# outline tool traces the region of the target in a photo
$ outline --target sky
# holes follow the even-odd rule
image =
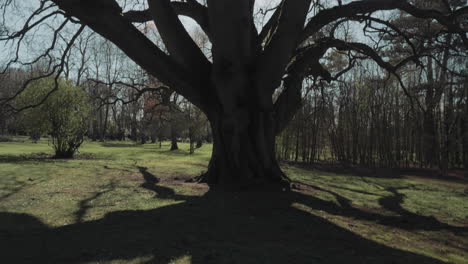
[[[26,42],[21,47],[19,51],[20,57],[25,58],[30,56],[33,54],[38,54],[42,53],[47,44],[51,43],[53,32],[53,28],[56,28],[60,23],[64,19],[60,18],[56,20],[48,20],[47,23],[42,25],[35,30],[33,34],[30,34],[24,39],[33,44],[28,45]],[[14,0],[15,5],[8,8],[6,13],[5,24],[10,31],[20,30],[29,16],[39,5],[39,0]],[[0,65],[12,58],[14,56],[15,50],[14,42],[10,42],[0,41]],[[192,19],[181,16],[180,19],[190,33],[201,29],[198,26]],[[281,0],[256,0],[256,10],[267,7],[268,8],[276,4]],[[70,32],[76,31],[76,26],[71,25],[68,30]],[[120,2],[125,3],[123,2],[131,3],[131,1],[125,0],[117,0]],[[135,8],[145,8],[140,5]],[[135,0],[135,2],[143,2],[140,0]],[[41,43],[45,45],[37,45],[37,43]],[[0,0],[0,5],[4,0]]]
[[[25,58],[29,56],[42,53],[47,44],[51,43],[53,28],[56,28],[59,24],[61,19],[57,19],[56,21],[49,20],[48,23],[38,27],[34,34],[28,34],[27,41],[30,41],[31,45],[24,44],[19,51],[20,57]],[[38,6],[39,0],[16,0],[17,8],[12,8],[7,11],[7,26],[11,29],[20,29],[31,12]],[[0,64],[11,57],[12,53],[12,41],[5,46],[5,42],[0,42]],[[276,6],[281,0],[256,0],[255,13],[256,13],[261,9],[267,9]],[[189,32],[200,30],[197,24],[192,19],[181,16],[181,21]],[[71,25],[68,29],[68,35],[75,31],[77,27],[76,25]],[[362,34],[356,33],[356,39],[363,39]],[[264,21],[266,22],[269,17],[267,14]],[[335,1],[328,1],[329,4],[337,2]],[[144,8],[144,6],[136,7],[139,8]],[[44,45],[37,45],[38,42]],[[128,4],[131,1],[126,0]],[[345,3],[351,1],[342,1]],[[359,28],[356,24],[354,27]],[[135,0],[140,2],[143,0]],[[360,31],[356,30],[354,31],[358,32]]]

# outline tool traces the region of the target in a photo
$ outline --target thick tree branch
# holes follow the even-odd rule
[[[308,38],[316,33],[326,25],[341,18],[349,17],[361,14],[371,13],[380,10],[389,10],[397,8],[397,3],[403,0],[363,0],[359,1],[352,2],[348,4],[336,6],[332,8],[321,11],[316,15],[309,20],[301,36],[300,41],[303,42]]]
[[[210,72],[211,64],[190,36],[178,18],[171,5],[169,0],[148,0],[149,9],[163,41],[167,49],[171,55],[179,64],[184,66],[187,71],[193,71],[198,78],[198,85],[201,86],[206,83]]]
[[[210,22],[212,33],[212,51],[214,64],[211,77],[216,90],[216,94],[223,109],[226,113],[233,114],[239,104],[246,104],[246,98],[248,98],[248,89],[252,88],[249,82],[249,71],[256,55],[256,32],[254,32],[252,1],[210,0],[208,2]]]
[[[303,79],[296,75],[290,75],[285,78],[283,85],[284,89],[278,98],[274,105],[274,115],[276,123],[275,130],[275,134],[278,135],[285,129],[296,113],[301,107],[302,98],[302,94],[301,92]]]
[[[263,44],[264,42],[268,42],[267,39],[269,39],[273,34],[278,22],[281,13],[281,9],[280,6],[276,7],[275,11],[268,21],[264,26],[261,31],[258,37],[260,43]]]
[[[211,33],[209,25],[208,12],[207,8],[195,1],[188,2],[171,2],[171,5],[176,14],[189,17],[193,19],[202,29],[209,38],[211,38]],[[149,10],[133,11],[129,11],[122,14],[130,21],[136,23],[142,23],[150,21],[153,19],[151,15]]]
[[[345,18],[375,12],[375,11],[399,9],[415,17],[425,19],[435,19],[442,25],[454,33],[458,33],[466,45],[468,42],[465,32],[456,24],[456,18],[468,12],[468,8],[462,8],[446,15],[439,11],[430,9],[420,9],[409,3],[405,0],[362,0],[349,3],[349,4],[337,6],[333,8],[327,9],[320,12],[315,16],[310,19],[301,36],[301,43],[316,33],[326,25],[341,18]]]
[[[437,10],[429,9],[420,9],[412,5],[405,1],[402,1],[398,6],[399,9],[402,10],[415,17],[423,19],[434,19],[442,25],[446,27],[451,33],[457,33],[461,38],[465,46],[468,47],[468,43],[467,32],[461,28],[457,21],[458,17],[468,14],[468,8],[466,7],[461,8],[447,15]]]
[[[297,42],[304,25],[306,17],[311,1],[309,0],[285,0],[280,8],[281,12],[276,30],[271,40],[259,58],[256,66],[257,72],[254,82],[257,89],[259,89],[260,93],[271,92],[279,86],[285,69],[290,60],[297,45]],[[266,107],[267,103],[266,101],[262,107]]]
[[[190,100],[198,106],[202,106],[203,99],[197,87],[197,82],[193,75],[175,62],[172,58],[164,53],[141,32],[132,25],[130,21],[125,18],[121,15],[121,10],[117,3],[113,0],[103,0],[89,1],[71,0],[67,1],[53,0],[57,5],[69,15],[79,18],[81,22],[85,24],[104,37],[112,42],[117,46],[128,56],[144,69],[175,90]]]
[[[327,81],[331,81],[331,75],[320,65],[319,61],[324,55],[328,48],[326,45],[322,45],[318,44],[320,45],[311,46],[300,49],[294,57],[293,61],[288,66],[287,71],[288,75],[295,75],[304,78],[309,75],[312,75],[316,77],[320,76]]]
[[[323,68],[319,61],[323,56],[328,48],[324,46],[316,45],[316,46],[300,49],[287,69],[287,75],[283,80],[283,84],[284,90],[282,91],[274,105],[275,118],[277,121],[276,130],[276,134],[281,133],[286,127],[297,111],[301,107],[302,89],[302,84],[303,80],[307,75],[322,76],[323,79],[330,81],[331,77],[330,73]]]
[[[408,62],[413,61],[422,55],[414,55],[406,58],[396,65],[395,66],[383,60],[383,59],[376,51],[366,44],[353,42],[353,43],[343,41],[336,39],[326,38],[322,40],[322,45],[330,47],[334,47],[340,50],[353,50],[367,56],[377,63],[380,67],[386,70],[391,74],[396,77],[402,88],[404,92],[408,97],[413,104],[413,97],[406,88],[402,80],[397,71],[402,67],[406,65]],[[417,104],[421,108],[420,102],[416,99]]]
[[[362,43],[352,42],[347,42],[337,39],[325,38],[320,41],[322,46],[333,47],[339,50],[353,50],[369,57],[377,63],[381,67],[392,73],[396,73],[396,71],[408,62],[412,60],[413,56],[402,61],[402,62],[395,66],[383,60],[383,58],[372,48],[366,44]]]

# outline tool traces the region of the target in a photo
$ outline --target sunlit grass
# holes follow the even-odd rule
[[[0,142],[0,212],[24,214],[34,217],[49,227],[54,228],[99,220],[114,212],[146,211],[178,205],[193,197],[200,197],[208,190],[207,186],[193,183],[185,183],[185,179],[197,176],[206,169],[211,153],[211,145],[207,144],[190,156],[188,144],[181,143],[178,151],[169,151],[169,142],[164,142],[161,149],[158,144],[136,144],[132,142],[85,142],[74,160],[58,160],[49,158],[54,154],[46,139],[34,144],[23,138],[16,138],[17,142]],[[299,188],[298,192],[307,195],[309,202],[298,201],[290,206],[330,222],[359,236],[382,245],[453,263],[467,263],[468,241],[466,230],[459,232],[457,228],[468,227],[468,188],[466,183],[416,177],[370,177],[329,173],[291,166],[283,165],[284,170],[293,180],[308,184]],[[163,263],[195,263],[189,253],[184,253]],[[143,255],[130,260],[102,261],[98,263],[145,263],[149,257]],[[240,245],[232,244],[231,252],[242,251]],[[145,173],[158,179],[150,183],[144,177]],[[157,185],[162,189],[151,189]]]

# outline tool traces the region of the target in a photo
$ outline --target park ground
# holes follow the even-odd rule
[[[409,175],[333,173],[310,168],[283,164],[283,169],[295,182],[293,192],[263,192],[225,193],[211,190],[205,185],[186,181],[205,170],[211,153],[211,145],[205,145],[189,156],[187,144],[181,144],[178,151],[168,151],[169,143],[140,145],[129,142],[85,142],[75,160],[53,160],[51,149],[46,139],[34,144],[23,138],[17,138],[12,142],[0,142],[0,263],[197,263],[464,263],[468,263],[468,181],[464,177],[446,179]]]

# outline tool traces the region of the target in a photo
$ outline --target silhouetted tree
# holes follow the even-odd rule
[[[300,106],[304,78],[313,76],[329,81],[337,78],[320,64],[320,59],[332,48],[366,56],[376,61],[379,66],[396,75],[398,70],[408,62],[415,61],[427,50],[414,49],[409,57],[395,64],[390,63],[382,57],[378,47],[372,47],[367,44],[340,39],[336,29],[343,23],[350,20],[361,21],[367,25],[377,23],[391,34],[404,35],[409,46],[412,38],[387,21],[378,19],[376,12],[382,10],[400,10],[414,17],[436,21],[441,28],[440,35],[454,34],[467,47],[468,41],[462,24],[468,8],[442,10],[420,7],[407,0],[366,0],[354,1],[344,4],[339,0],[335,6],[329,3],[321,5],[323,1],[301,0],[284,0],[280,2],[265,24],[258,31],[254,21],[255,0],[208,0],[206,6],[194,0],[181,1],[159,0],[145,0],[147,10],[127,10],[134,2],[124,7],[114,0],[50,0],[41,2],[40,7],[32,16],[42,15],[45,21],[52,3],[60,9],[56,15],[64,15],[67,20],[82,25],[78,34],[87,26],[113,43],[141,67],[202,110],[211,124],[213,136],[213,152],[208,171],[200,180],[213,184],[219,184],[229,188],[276,182],[284,183],[287,178],[280,169],[274,153],[275,138],[287,125]],[[197,22],[211,42],[211,59],[207,58],[187,32],[177,15],[189,16]],[[154,21],[165,47],[165,52],[149,39],[134,23],[143,23]],[[25,28],[15,34],[8,35],[8,39],[23,36],[34,24],[26,24]],[[272,99],[276,90],[277,100]]]

